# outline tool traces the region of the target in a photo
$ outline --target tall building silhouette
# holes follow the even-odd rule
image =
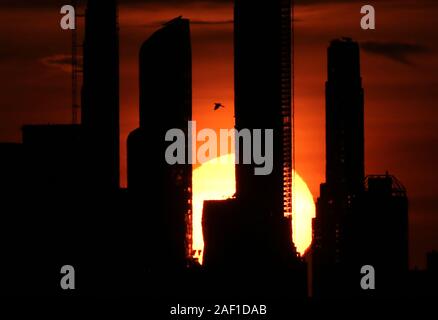
[[[361,275],[360,271],[362,266],[369,265],[374,266],[379,282],[377,291],[383,295],[397,292],[397,282],[408,273],[408,205],[406,191],[402,184],[394,177],[389,175],[378,175],[365,177],[364,158],[364,92],[361,82],[359,45],[350,38],[334,39],[328,49],[328,80],[326,84],[326,182],[321,184],[320,196],[317,200],[317,210],[313,225],[312,260],[313,295],[319,297],[348,296],[352,294],[363,294],[360,285]],[[376,295],[373,290],[367,294]]]
[[[86,152],[89,163],[87,173],[89,180],[87,185],[95,190],[96,188],[113,192],[119,188],[119,80],[119,51],[117,7],[117,0],[107,0],[103,5],[101,0],[88,0],[85,17],[85,35],[83,51],[83,78],[81,118],[84,131],[84,139],[87,146]]]
[[[187,19],[177,18],[165,24],[142,45],[139,58],[140,64],[140,127],[130,134],[128,141],[128,188],[130,193],[135,195],[139,202],[137,207],[145,209],[145,213],[148,217],[148,254],[161,269],[170,268],[180,269],[184,267],[191,243],[191,211],[192,165],[187,162],[191,151],[188,139],[188,123],[192,116],[192,69],[190,25]],[[171,143],[165,141],[167,130],[177,129],[185,135],[184,159],[186,163],[168,164],[165,158],[166,150]],[[151,202],[154,202],[154,210],[147,212]]]
[[[234,11],[235,81],[235,124],[237,130],[272,129],[274,137],[273,146],[273,172],[268,175],[255,175],[254,170],[257,164],[243,164],[243,148],[241,142],[236,152],[240,155],[236,167],[236,196],[243,205],[247,205],[246,213],[254,224],[253,229],[272,227],[268,239],[259,238],[269,249],[282,247],[284,251],[292,251],[291,210],[292,149],[291,130],[291,103],[292,99],[291,76],[291,0],[259,1],[248,1],[236,0]],[[262,141],[262,150],[265,151],[263,134]],[[271,239],[274,243],[266,244]],[[260,230],[261,235],[267,231]],[[263,17],[259,21],[256,17]]]
[[[313,275],[314,295],[320,295],[329,294],[335,287],[342,291],[342,284],[351,280],[342,281],[346,276],[346,270],[350,269],[347,265],[351,240],[348,233],[351,229],[354,207],[363,189],[364,177],[364,92],[361,84],[359,44],[348,38],[332,40],[327,52],[328,61],[327,66],[328,81],[326,83],[326,183],[322,184],[320,190],[320,196],[317,201],[317,211],[313,227]]]
[[[361,79],[359,45],[348,38],[333,40],[328,50],[328,80],[326,84],[326,180],[327,184],[338,191],[351,196],[363,189],[364,174],[364,92]]]
[[[233,282],[237,294],[262,296],[267,295],[279,297],[286,295],[306,295],[305,267],[299,260],[292,241],[291,213],[292,209],[292,130],[291,105],[292,101],[291,48],[291,0],[257,1],[236,0],[234,7],[235,98],[235,126],[238,131],[249,129],[251,133],[258,129],[262,131],[261,150],[265,156],[273,156],[273,171],[267,175],[255,175],[257,164],[253,161],[249,164],[244,163],[243,140],[239,141],[239,146],[236,152],[239,161],[236,165],[236,198],[223,201],[205,201],[203,214],[204,252],[205,270],[213,273],[216,280],[212,287],[224,289]],[[265,130],[273,130],[273,155],[268,155],[265,143]],[[251,150],[256,151],[254,139]]]

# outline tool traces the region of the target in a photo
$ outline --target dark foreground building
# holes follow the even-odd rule
[[[82,130],[80,125],[27,125],[22,128],[23,136],[23,143],[26,155],[25,162],[25,166],[27,173],[28,188],[33,188],[33,192],[40,190],[50,190],[71,195],[72,192],[77,193],[82,187],[85,182],[85,165]]]
[[[416,269],[410,271],[409,275],[409,279],[407,291],[409,292],[409,297],[414,298],[421,298],[421,300],[427,301],[429,298],[434,306],[438,293],[438,251],[432,251],[427,253],[426,258],[426,270],[422,270]]]
[[[152,268],[163,270],[180,270],[185,269],[191,243],[191,208],[192,165],[187,162],[191,151],[188,141],[188,123],[192,115],[192,85],[190,23],[187,19],[177,18],[167,23],[143,44],[140,53],[140,127],[130,134],[128,141],[128,190],[136,199],[138,208],[144,208],[144,214],[147,218],[147,238],[145,254],[151,259],[150,264]],[[184,163],[168,164],[165,158],[166,150],[174,141],[175,137],[169,142],[165,141],[166,133],[172,129],[177,129],[184,137]],[[150,210],[152,201],[154,210]]]
[[[2,185],[1,203],[2,207],[0,239],[3,262],[0,268],[1,294],[25,295],[30,294],[44,295],[59,294],[111,295],[135,292],[138,288],[140,270],[145,270],[141,235],[145,231],[139,218],[140,214],[130,207],[126,192],[119,187],[119,119],[118,84],[119,80],[117,8],[115,0],[107,1],[102,5],[101,1],[88,0],[85,18],[84,69],[84,80],[82,94],[82,125],[28,125],[23,127],[23,144],[0,146],[0,153],[7,152],[7,157],[2,159],[10,168],[9,173],[0,175],[13,183],[7,187]],[[63,291],[60,285],[61,275],[60,270],[63,265],[72,265],[76,272],[77,286],[74,292]],[[32,276],[23,276],[32,268]]]
[[[0,143],[0,193],[1,191],[0,199],[8,196],[8,194],[13,194],[18,192],[22,188],[24,181],[24,175],[23,171],[24,167],[24,149],[22,144],[14,143]]]
[[[356,268],[360,270],[363,265],[370,265],[374,267],[376,274],[376,291],[380,296],[395,297],[406,294],[406,286],[409,267],[408,252],[408,201],[406,189],[396,177],[387,174],[381,175],[367,176],[365,182],[365,192],[353,226],[354,236]]]

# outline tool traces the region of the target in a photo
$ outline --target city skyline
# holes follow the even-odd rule
[[[367,94],[366,113],[367,173],[383,172],[389,170],[397,175],[407,187],[411,204],[412,257],[415,265],[422,265],[425,252],[437,246],[434,236],[437,224],[433,214],[436,191],[432,183],[435,179],[433,168],[435,152],[426,147],[435,140],[433,103],[436,97],[426,88],[434,86],[432,73],[436,66],[431,60],[428,47],[436,46],[429,41],[434,29],[427,27],[432,19],[428,19],[426,10],[434,5],[426,1],[415,9],[423,21],[416,21],[405,27],[402,37],[391,33],[399,29],[404,17],[411,17],[409,2],[399,8],[390,8],[384,4],[376,6],[382,20],[376,33],[369,35],[358,28],[359,7],[355,4],[297,6],[297,91],[297,170],[310,185],[314,198],[318,196],[318,185],[323,179],[324,161],[323,132],[323,77],[325,61],[321,54],[330,39],[344,35],[346,29],[354,38],[364,42],[364,85]],[[147,14],[147,6],[142,11],[135,12],[122,4],[120,13],[122,60],[122,133],[121,142],[126,141],[127,132],[136,125],[136,73],[131,65],[131,57],[135,57],[139,39],[143,39],[163,21],[183,13],[194,21],[194,117],[205,127],[232,127],[232,73],[229,59],[232,55],[231,46],[231,9],[226,5],[214,4],[208,15],[200,14],[209,7],[189,5],[172,8],[154,3],[148,6],[161,9],[156,16]],[[70,117],[69,86],[69,74],[58,67],[62,65],[62,54],[68,54],[70,38],[56,29],[59,15],[56,5],[37,9],[41,16],[29,13],[29,25],[35,26],[37,30],[46,30],[47,41],[60,44],[49,51],[31,40],[27,44],[35,54],[32,60],[17,69],[22,70],[28,65],[37,65],[35,79],[30,77],[18,78],[11,70],[13,63],[6,67],[4,77],[9,74],[12,78],[5,91],[5,107],[1,109],[7,120],[2,121],[2,141],[19,141],[19,128],[26,123],[47,123],[68,122]],[[56,79],[59,95],[40,83],[35,86],[34,82],[42,78]],[[210,105],[213,100],[219,100],[229,107],[219,114],[212,115]],[[20,83],[27,85],[28,97],[10,97],[16,90],[14,85]],[[328,17],[335,9],[341,11],[346,20],[341,24],[327,18],[322,22],[322,17]],[[20,55],[4,52],[5,61],[20,61]],[[30,32],[24,26],[17,31],[29,39]],[[21,48],[22,44],[12,41],[8,51]],[[389,82],[386,73],[399,75],[394,82]],[[416,100],[415,107],[418,111],[410,114],[408,109]],[[310,64],[305,55],[312,56],[317,63]],[[45,97],[50,96],[50,102],[40,97],[44,93]],[[384,19],[391,14],[397,17],[392,19]],[[397,114],[397,118],[388,119],[391,114]],[[415,171],[410,167],[417,161]],[[414,34],[423,36],[414,39]],[[19,14],[27,16],[25,10]],[[380,108],[384,102],[387,108]],[[4,21],[13,21],[13,17]]]

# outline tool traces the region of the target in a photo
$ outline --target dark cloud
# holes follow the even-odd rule
[[[22,43],[14,43],[11,41],[2,41],[0,37],[0,42],[4,43],[8,43],[8,46],[2,46],[0,49],[0,63],[9,63],[12,61],[27,61],[40,58],[45,55],[49,55],[51,53],[44,49],[48,48],[41,45],[36,46],[32,44],[30,45]],[[28,49],[32,46],[32,50]]]
[[[416,44],[399,42],[392,42],[370,41],[366,41],[361,43],[361,47],[365,52],[369,53],[383,56],[397,62],[407,65],[414,65],[413,58],[419,55],[429,53],[432,51],[429,47],[420,44]]]
[[[233,24],[233,20],[209,20],[211,21],[205,20],[191,20],[191,24],[198,25],[220,25]]]
[[[198,25],[209,26],[209,25],[213,26],[228,25],[232,25],[235,21],[231,19],[225,20],[202,20],[190,19],[190,24],[193,25]],[[167,20],[160,20],[162,21],[157,21],[146,24],[140,25],[134,27],[151,27],[156,28],[162,26],[169,21]],[[301,19],[294,19],[294,21],[298,23],[304,21]]]
[[[64,65],[71,65],[72,58],[68,55],[54,55],[56,56],[47,57],[43,59],[42,60],[43,63],[49,65],[63,66]]]
[[[0,2],[0,6],[4,7],[19,8],[35,8],[42,7],[40,8],[51,7],[58,7],[60,8],[64,5],[72,4],[72,0],[12,0],[3,0]],[[119,5],[142,4],[148,4],[150,3],[167,5],[166,4],[172,5],[179,4],[183,5],[190,3],[229,3],[233,0],[119,0]],[[79,5],[86,3],[86,0],[76,0]],[[104,5],[105,0],[101,0],[103,5]]]
[[[66,72],[71,72],[72,59],[71,55],[67,54],[57,54],[55,55],[50,56],[40,59],[41,63],[49,67],[56,68]],[[82,61],[81,57],[80,59],[79,57],[79,67],[81,67]]]

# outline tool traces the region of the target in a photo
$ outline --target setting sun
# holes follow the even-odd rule
[[[230,154],[204,163],[193,171],[193,246],[194,250],[202,250],[204,245],[201,226],[203,203],[206,200],[219,200],[233,197],[236,191],[235,180],[235,164],[234,154]],[[295,210],[293,210],[293,239],[299,253],[303,254],[310,244],[312,235],[312,219],[315,215],[315,206],[313,197],[307,185],[300,176],[296,174],[295,188],[296,188]]]

